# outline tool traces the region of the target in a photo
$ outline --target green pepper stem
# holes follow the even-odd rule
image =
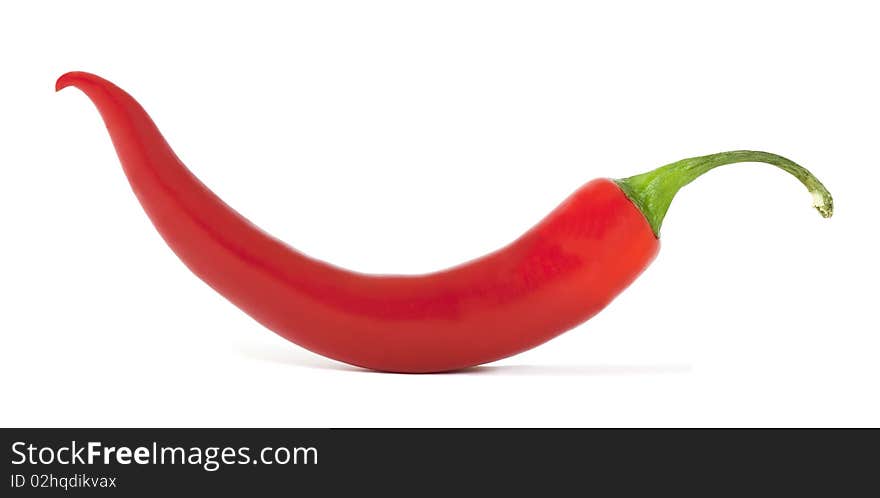
[[[663,220],[674,197],[680,189],[705,173],[719,166],[735,163],[756,162],[771,164],[789,173],[799,180],[813,196],[813,205],[824,218],[831,217],[833,212],[833,200],[831,195],[821,182],[805,168],[786,158],[775,154],[757,151],[740,150],[720,153],[686,159],[666,165],[646,173],[622,179],[615,180],[632,202],[638,206],[647,219],[654,233],[658,237]]]

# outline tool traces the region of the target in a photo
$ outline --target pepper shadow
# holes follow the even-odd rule
[[[484,365],[461,371],[461,373],[476,373],[483,375],[530,376],[608,376],[633,375],[681,374],[691,372],[692,366],[684,364],[654,364],[632,365],[598,364],[591,365],[587,364],[536,365],[532,364],[514,364],[510,365]]]
[[[455,371],[421,375],[541,376],[610,376],[633,375],[683,374],[693,371],[691,365],[683,364],[641,364],[635,365],[599,364],[568,364],[556,365],[513,364],[509,365],[483,365]],[[343,372],[353,372],[378,375],[413,375],[380,372],[349,365],[325,358],[298,347],[289,347],[251,342],[241,342],[238,348],[239,354],[251,360],[279,364],[284,366]]]
[[[372,372],[369,370],[346,364],[317,355],[299,347],[292,347],[285,345],[275,345],[252,342],[241,342],[238,346],[239,353],[247,359],[283,365],[290,367],[296,367],[335,371],[352,372]]]

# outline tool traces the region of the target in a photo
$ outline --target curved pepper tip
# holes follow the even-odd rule
[[[55,91],[57,92],[69,86],[75,86],[78,80],[81,80],[91,78],[97,78],[96,76],[86,72],[76,71],[68,72],[62,75],[56,80],[55,87]]]
[[[74,72],[68,72],[59,77],[56,81],[55,86],[55,91],[57,92],[65,88],[71,84],[71,81],[75,74]]]

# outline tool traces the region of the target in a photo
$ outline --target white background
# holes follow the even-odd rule
[[[878,14],[869,2],[607,2],[424,2],[190,3],[153,1],[134,8],[117,2],[6,3],[0,10],[0,227],[0,381],[2,426],[743,426],[880,425],[877,206],[880,87]],[[643,276],[595,319],[532,351],[465,373],[411,376],[366,372],[316,356],[266,331],[189,273],[157,235],[129,189],[98,113],[78,90],[53,93],[54,79],[68,70],[90,70],[115,82],[140,100],[189,167],[225,200],[267,231],[314,256],[355,270],[386,273],[415,273],[440,269],[491,251],[517,237],[581,184],[598,176],[623,177],[694,155],[747,147],[784,154],[813,170],[836,196],[836,216],[824,221],[810,207],[810,197],[796,180],[768,165],[744,164],[717,169],[681,192],[664,223],[661,254]]]

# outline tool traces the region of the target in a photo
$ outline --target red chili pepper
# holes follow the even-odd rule
[[[659,250],[659,228],[675,192],[702,174],[720,165],[739,162],[764,162],[777,166],[799,179],[814,196],[814,205],[825,218],[832,215],[832,197],[810,172],[785,158],[765,152],[735,151],[687,159],[623,180],[598,179],[585,184],[533,228],[503,249],[453,268],[419,276],[381,276],[351,272],[304,255],[258,229],[211,192],[178,159],[146,112],[130,95],[108,81],[89,73],[71,72],[57,80],[56,91],[71,85],[83,91],[99,109],[135,195],[164,240],[192,271],[222,295],[271,330],[313,352],[351,364],[376,370],[413,373],[455,370],[497,360],[530,349],[587,320],[602,309],[646,268]]]

